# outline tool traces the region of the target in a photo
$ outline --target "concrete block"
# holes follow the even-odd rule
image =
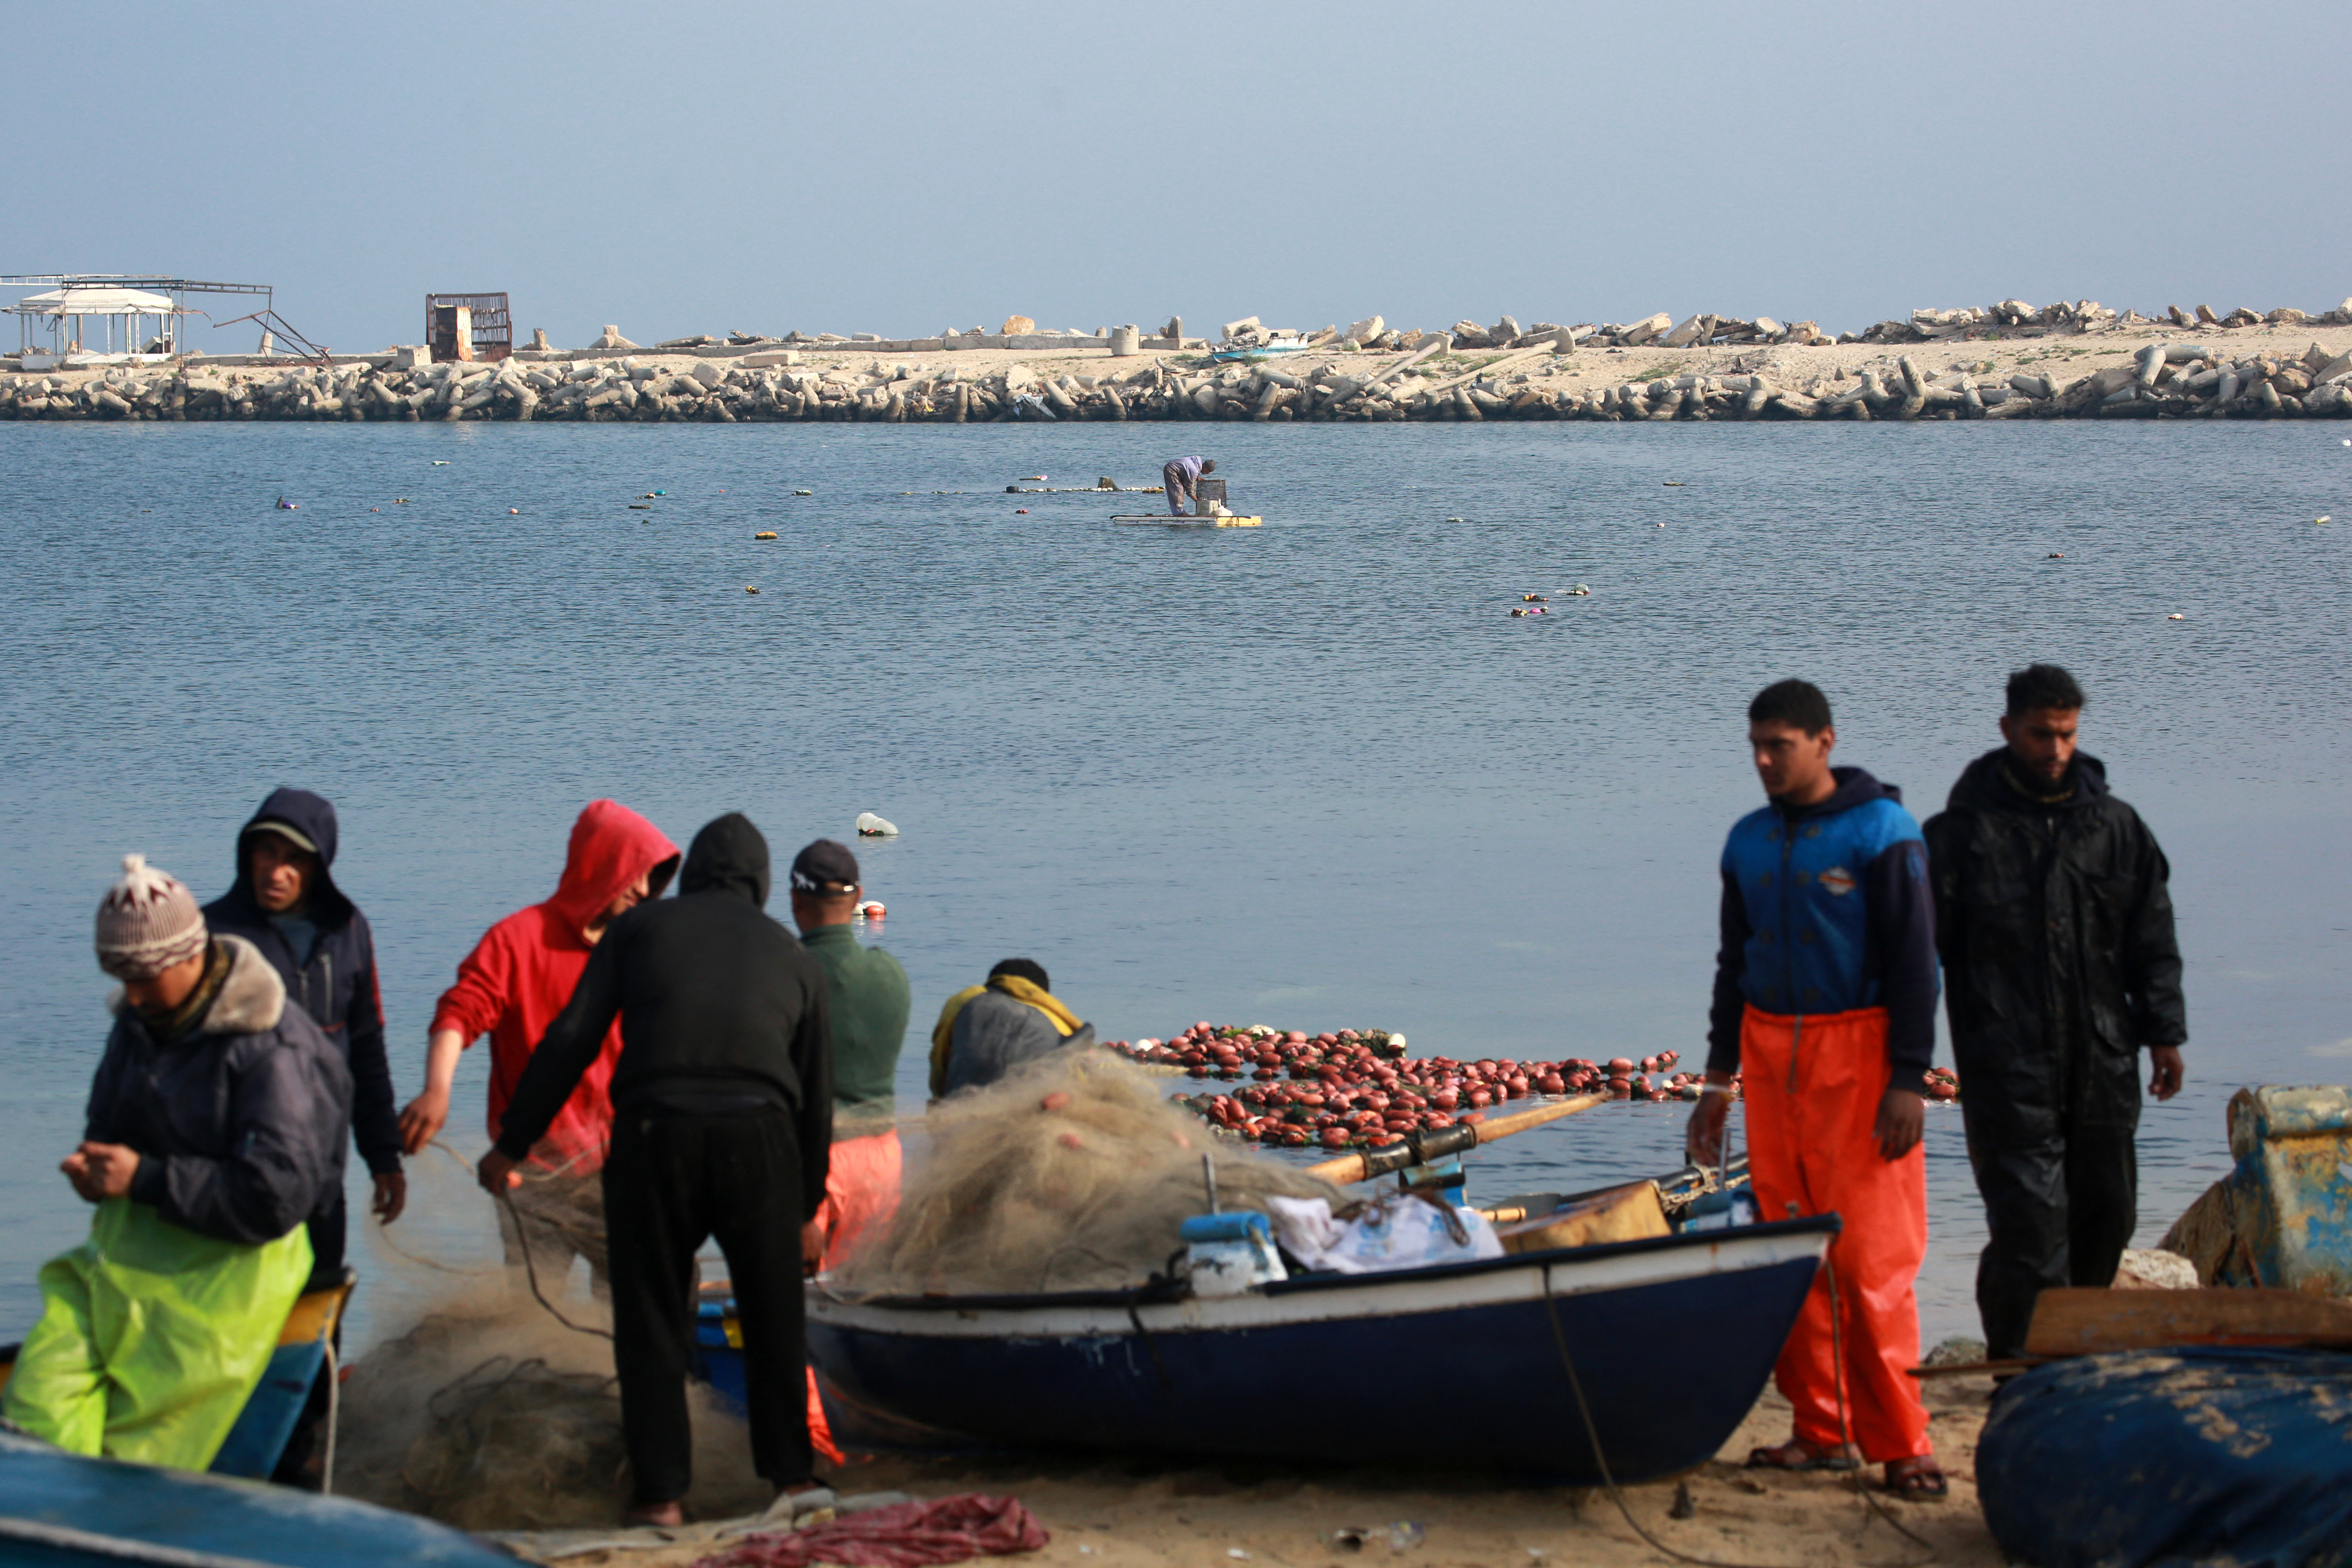
[[[1704,314],[1698,314],[1687,319],[1679,325],[1673,328],[1660,342],[1661,347],[1675,348],[1687,347],[1696,343],[1711,321],[1711,318]]]
[[[1674,325],[1672,318],[1665,313],[1660,312],[1626,326],[1620,334],[1624,343],[1630,346],[1645,343],[1670,331]]]

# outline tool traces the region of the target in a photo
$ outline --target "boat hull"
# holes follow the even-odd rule
[[[240,1480],[74,1455],[11,1433],[0,1433],[0,1563],[65,1565],[176,1561],[280,1565],[285,1568],[512,1568],[512,1557],[468,1535],[431,1521],[361,1502]],[[178,1559],[144,1550],[152,1546],[187,1554]]]
[[[1755,1404],[1838,1225],[1829,1216],[1384,1275],[1308,1278],[1233,1299],[1150,1301],[1123,1295],[902,1299],[862,1303],[812,1290],[808,1329],[811,1361],[850,1404],[992,1447],[1132,1450],[1317,1462],[1349,1461],[1389,1451],[1399,1410],[1420,1407],[1444,1425],[1443,1443],[1414,1443],[1416,1458],[1579,1485],[1603,1479],[1560,1349],[1564,1342],[1614,1479],[1636,1482],[1673,1474],[1711,1459]],[[1486,1395],[1447,1416],[1455,1394]]]

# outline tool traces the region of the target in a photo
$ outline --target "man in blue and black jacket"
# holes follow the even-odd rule
[[[404,1208],[405,1181],[371,928],[365,917],[331,879],[340,835],[332,804],[312,792],[281,787],[268,795],[237,837],[236,881],[229,891],[203,910],[209,930],[250,941],[278,973],[287,993],[338,1047],[350,1069],[353,1095],[350,1111],[353,1140],[373,1179],[373,1213],[387,1225]],[[331,1211],[310,1221],[316,1289],[341,1279],[345,1255],[347,1212],[339,1197]]]
[[[278,973],[288,998],[313,1021],[348,1068],[346,1103],[340,1109],[373,1180],[373,1213],[390,1225],[405,1208],[405,1183],[371,927],[362,913],[335,885],[330,873],[340,837],[332,804],[312,792],[282,787],[271,793],[238,834],[236,879],[230,890],[203,910],[211,931],[247,939]],[[321,1483],[329,1373],[323,1366],[272,1479],[315,1490]],[[314,1261],[310,1289],[328,1289],[341,1282],[345,1266],[349,1211],[338,1179],[307,1225]]]
[[[1922,832],[1895,790],[1859,768],[1830,766],[1835,738],[1828,700],[1811,683],[1786,679],[1762,690],[1749,706],[1749,751],[1769,804],[1735,825],[1721,858],[1721,939],[1711,1013],[1706,1080],[1688,1133],[1694,1158],[1718,1163],[1730,1097],[1740,1092],[1747,1106],[1753,1192],[1767,1219],[1836,1212],[1843,1223],[1776,1367],[1776,1382],[1794,1409],[1792,1439],[1750,1455],[1751,1467],[1793,1469],[1853,1468],[1858,1458],[1885,1463],[1886,1489],[1915,1500],[1946,1496],[1916,1381],[1919,1331],[1914,1284],[1927,1240],[1923,1123],[1938,983],[1932,901]]]

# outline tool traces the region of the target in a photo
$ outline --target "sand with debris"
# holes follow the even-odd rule
[[[1627,1525],[1606,1491],[1532,1488],[1412,1466],[1413,1451],[1443,1452],[1447,1424],[1475,1417],[1475,1400],[1449,1394],[1416,1420],[1402,1407],[1386,1434],[1400,1450],[1395,1464],[1345,1469],[1304,1469],[1250,1461],[1223,1466],[1121,1460],[876,1458],[854,1464],[829,1478],[841,1493],[898,1489],[925,1500],[971,1491],[1017,1497],[1053,1533],[1052,1544],[1026,1561],[1045,1568],[1194,1568],[1244,1562],[1301,1568],[1385,1562],[1402,1568],[1499,1568],[1552,1563],[1654,1564],[1663,1559]],[[1989,1378],[1956,1376],[1926,1384],[1937,1457],[1951,1477],[1951,1497],[1935,1504],[1881,1500],[1881,1509],[1917,1540],[1907,1539],[1858,1496],[1852,1475],[1764,1473],[1742,1467],[1749,1449],[1786,1439],[1788,1405],[1769,1391],[1715,1461],[1686,1476],[1691,1517],[1673,1519],[1676,1481],[1624,1489],[1624,1502],[1640,1524],[1674,1550],[1725,1565],[1882,1568],[1935,1559],[1948,1568],[1998,1568],[2004,1560],[1981,1519],[1973,1482],[1974,1449],[1992,1388]],[[709,1540],[663,1545],[656,1532],[631,1532],[630,1550],[600,1550],[560,1558],[572,1568],[683,1568],[720,1549]],[[1422,1527],[1422,1543],[1399,1551],[1379,1543],[1352,1552],[1328,1538],[1342,1527],[1376,1528],[1408,1520]]]

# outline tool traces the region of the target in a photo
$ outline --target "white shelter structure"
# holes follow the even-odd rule
[[[165,295],[121,286],[72,285],[24,298],[5,309],[20,320],[20,353],[30,358],[49,358],[53,363],[101,364],[168,360],[178,347],[181,319],[191,312]],[[51,343],[46,354],[34,342],[45,326]],[[152,333],[142,324],[151,317],[155,321]]]

